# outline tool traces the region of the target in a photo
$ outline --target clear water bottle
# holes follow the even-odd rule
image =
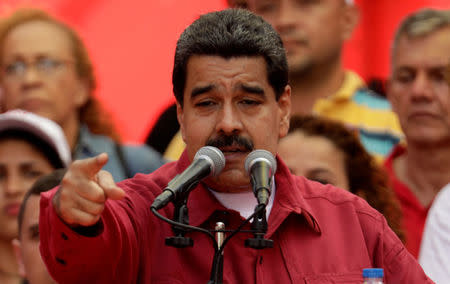
[[[363,284],[383,284],[383,279],[384,273],[382,268],[365,268],[367,269],[363,269]]]

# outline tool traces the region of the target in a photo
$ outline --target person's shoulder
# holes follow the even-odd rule
[[[146,145],[142,144],[143,145],[120,145],[124,155],[124,158],[131,171],[133,174],[140,173],[149,173],[154,171],[166,163],[166,162],[159,152],[150,147]]]
[[[138,193],[142,192],[151,191],[159,193],[162,189],[166,187],[168,183],[177,173],[177,162],[170,162],[165,164],[156,170],[151,173],[137,173],[134,177],[121,181],[118,185],[123,188],[127,190],[131,190]]]
[[[320,204],[319,208],[329,207],[338,210],[347,211],[361,216],[365,215],[378,221],[382,221],[382,214],[380,213],[369,205],[366,200],[344,189],[336,187],[330,184],[324,184],[299,177],[296,177],[297,181],[303,183],[302,186],[303,189],[302,193],[305,200],[310,203],[312,207],[318,206]]]
[[[78,143],[78,147],[80,147],[91,152],[95,153],[103,151],[110,152],[114,147],[114,141],[109,137],[105,135],[92,133],[86,125],[82,125],[80,128]]]
[[[165,164],[165,160],[162,158],[161,154],[152,148],[144,144],[130,145],[132,144],[123,144],[119,146],[121,146],[123,150],[126,157],[133,159],[145,160],[149,158],[158,162],[159,162],[159,166]]]

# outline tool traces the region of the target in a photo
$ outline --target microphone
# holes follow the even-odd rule
[[[249,175],[251,179],[252,186],[254,194],[259,204],[267,205],[271,192],[271,188],[272,184],[273,176],[276,172],[277,164],[275,159],[271,153],[265,150],[253,150],[247,157],[245,161],[245,169]]]
[[[202,179],[210,175],[217,176],[223,169],[225,165],[225,158],[222,152],[218,148],[210,146],[204,146],[198,150],[191,165],[180,174],[176,175],[168,184],[162,193],[156,197],[151,207],[157,210],[161,209],[171,201],[175,200],[178,195],[190,192],[198,183]]]

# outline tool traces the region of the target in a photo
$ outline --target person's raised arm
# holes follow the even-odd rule
[[[106,163],[108,159],[107,154],[101,154],[95,157],[76,161],[71,164],[63,178],[59,188],[41,194],[39,227],[40,235],[40,249],[41,255],[52,277],[60,283],[132,283],[136,281],[139,258],[137,252],[139,248],[138,234],[131,219],[134,212],[121,201],[127,197],[124,190],[116,185],[110,173],[101,169]],[[109,198],[113,202],[107,202]]]
[[[108,160],[108,155],[104,153],[95,157],[74,161],[63,178],[61,185],[54,197],[52,202],[56,212],[63,221],[72,227],[80,226],[88,226],[95,225],[99,220],[104,208],[104,205],[107,199],[120,200],[126,195],[121,188],[117,187],[112,176],[109,172],[101,170]]]

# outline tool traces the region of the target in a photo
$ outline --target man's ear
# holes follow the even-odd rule
[[[284,91],[278,100],[279,113],[280,117],[280,121],[279,138],[281,138],[287,135],[289,128],[291,112],[291,87],[287,84]]]
[[[18,265],[19,271],[19,273],[22,278],[26,278],[26,273],[24,264],[21,251],[21,242],[17,239],[16,238],[11,241],[12,243],[13,248],[15,256],[16,256],[16,261]]]
[[[183,108],[179,102],[178,101],[176,102],[177,118],[180,126],[180,130],[182,137],[183,141],[186,142],[185,135],[184,118],[184,113]]]
[[[353,32],[359,21],[360,16],[360,12],[358,7],[354,4],[345,4],[342,20],[342,38],[344,41],[349,39],[350,38],[351,38]]]

